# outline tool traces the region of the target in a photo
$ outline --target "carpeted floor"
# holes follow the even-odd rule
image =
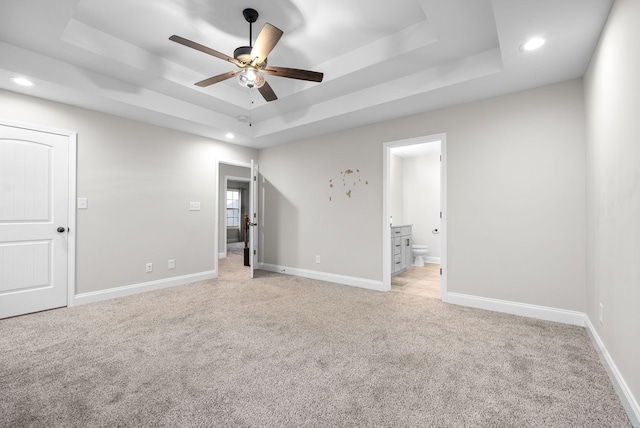
[[[91,427],[96,426],[255,427],[346,426],[409,427],[624,427],[630,424],[585,331],[581,328],[444,304],[437,300],[399,293],[382,293],[260,271],[253,281],[238,256],[220,260],[220,278],[105,302],[44,312],[0,321],[0,427]]]

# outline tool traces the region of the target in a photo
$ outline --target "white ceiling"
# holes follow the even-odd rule
[[[583,76],[613,0],[337,0],[278,0],[262,1],[211,0],[1,0],[0,5],[0,88],[24,93],[252,147],[261,148],[344,129],[575,78]],[[254,40],[265,21],[285,31],[282,38],[269,57],[269,65],[313,70],[325,73],[322,84],[270,76],[266,78],[280,99],[267,104],[256,91],[250,108],[251,92],[231,79],[205,88],[193,86],[196,81],[237,69],[232,64],[167,40],[174,33],[232,56],[235,47],[248,45],[249,26],[241,14],[245,7],[253,7],[261,14],[253,29]],[[530,36],[544,36],[548,42],[538,51],[524,52],[519,47]],[[13,84],[9,77],[27,76],[37,85],[26,89]],[[241,116],[251,117],[252,126],[237,119]],[[230,131],[237,136],[232,141],[224,135]]]

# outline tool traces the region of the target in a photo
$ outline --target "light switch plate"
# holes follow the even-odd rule
[[[190,211],[200,211],[200,202],[190,202]]]
[[[77,208],[80,209],[88,209],[88,202],[87,198],[78,198],[77,201]]]

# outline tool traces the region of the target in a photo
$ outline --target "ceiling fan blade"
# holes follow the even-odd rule
[[[256,64],[260,64],[264,62],[283,34],[283,31],[268,23],[265,23],[257,38],[255,43],[251,51],[251,59],[256,61]]]
[[[203,80],[194,84],[197,86],[202,87],[206,87],[214,84],[228,79],[236,75],[238,71],[233,71],[222,74]]]
[[[305,70],[282,67],[269,67],[260,71],[267,74],[275,76],[290,78],[301,80],[318,82],[322,82],[323,78],[323,73]]]
[[[258,89],[260,93],[264,98],[267,102],[273,101],[278,99],[275,93],[268,83],[269,82],[265,82],[263,86]]]
[[[173,35],[168,39],[175,42],[194,49],[213,56],[224,60],[232,63],[240,67],[243,65],[236,59],[223,54],[215,50],[177,35]]]

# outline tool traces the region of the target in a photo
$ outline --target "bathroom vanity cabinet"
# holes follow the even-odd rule
[[[391,258],[391,274],[394,275],[405,271],[412,261],[412,225],[403,225],[401,226],[391,226],[391,249],[392,253]]]

